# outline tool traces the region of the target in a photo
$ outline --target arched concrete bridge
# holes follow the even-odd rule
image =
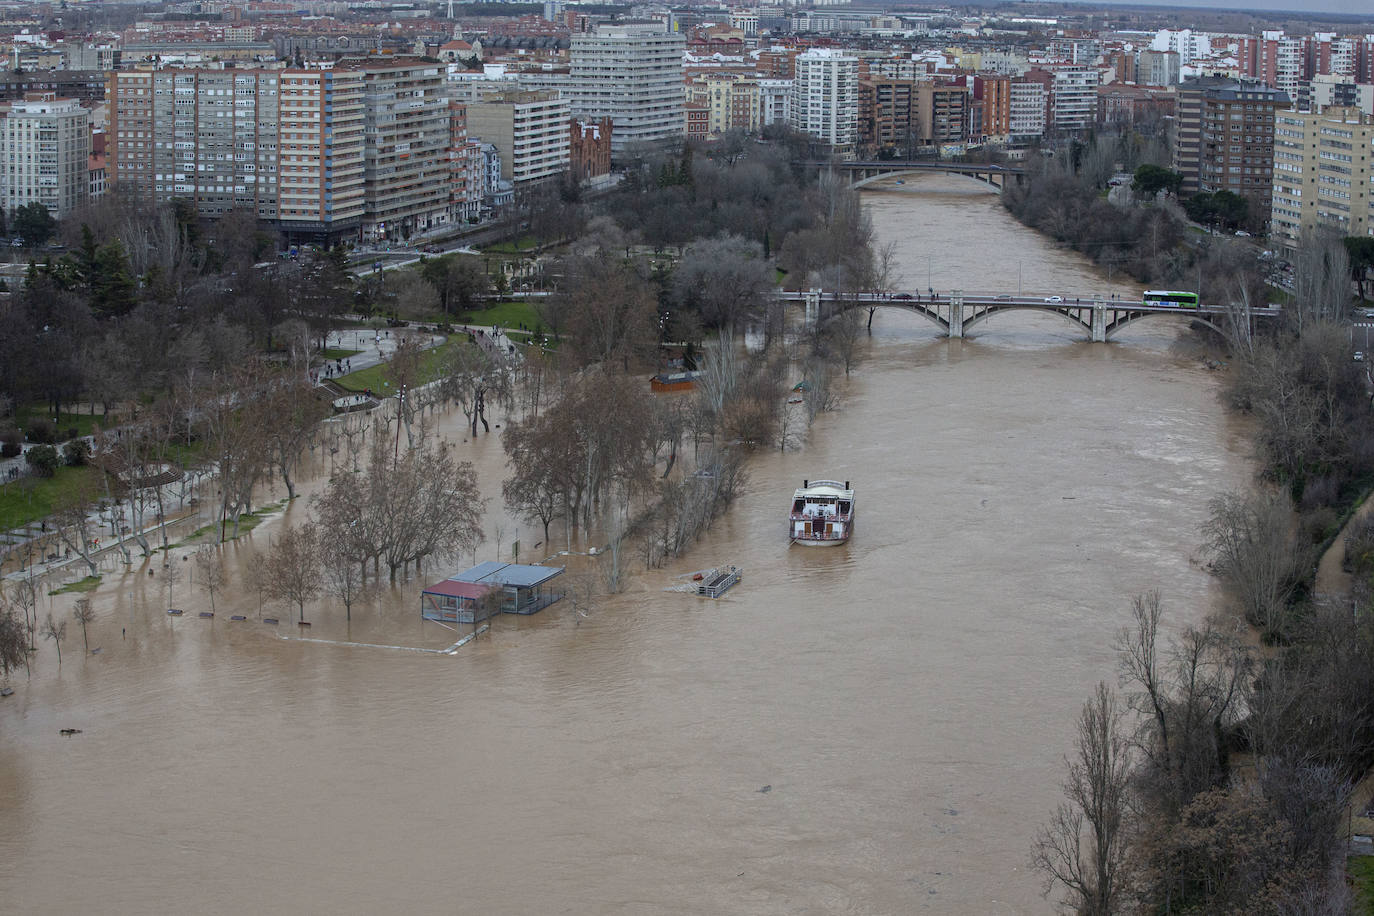
[[[1020,168],[984,163],[971,163],[930,160],[907,161],[880,160],[843,162],[809,161],[802,163],[807,169],[818,173],[832,171],[845,177],[853,188],[858,188],[885,179],[898,177],[904,174],[923,172],[953,173],[975,178],[1000,191],[1010,178],[1019,183],[1024,173]]]
[[[1171,315],[1202,323],[1222,334],[1226,323],[1239,319],[1255,321],[1276,319],[1282,310],[1277,305],[1241,310],[1232,307],[1203,304],[1195,307],[1114,299],[1080,299],[1057,296],[966,294],[958,290],[945,294],[924,295],[917,292],[867,292],[839,295],[819,289],[801,291],[779,290],[779,298],[805,305],[807,325],[811,326],[849,309],[878,307],[897,308],[913,312],[929,320],[951,338],[963,337],[969,329],[1001,313],[1014,310],[1046,312],[1063,317],[1085,332],[1092,342],[1105,342],[1133,322],[1156,315]]]

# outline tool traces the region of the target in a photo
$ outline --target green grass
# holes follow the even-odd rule
[[[482,310],[465,313],[462,322],[470,325],[485,326],[500,326],[506,328],[518,327],[523,323],[526,328],[534,328],[542,324],[534,303],[527,301],[504,301]]]
[[[73,427],[77,429],[78,435],[85,436],[93,434],[94,428],[98,423],[107,427],[118,421],[116,416],[102,419],[100,415],[80,413],[76,414],[65,412],[60,413],[58,420],[54,421],[59,439],[65,442],[67,430]],[[15,425],[26,430],[34,419],[44,418],[52,422],[52,418],[45,406],[31,405],[19,409],[16,413]]]
[[[513,242],[508,241],[495,244],[482,249],[483,252],[514,254],[530,250],[536,247],[536,240],[531,236],[524,236]]]
[[[1348,872],[1352,880],[1355,898],[1352,913],[1358,916],[1374,916],[1374,856],[1355,856],[1348,859]]]
[[[84,484],[97,482],[99,471],[93,467],[63,467],[59,468],[53,478],[28,476],[0,486],[0,530],[12,530],[52,515],[59,505],[63,496]]]
[[[49,595],[57,595],[71,593],[86,593],[95,590],[101,582],[102,577],[98,575],[84,577],[84,578],[63,586],[50,592]]]
[[[336,380],[341,387],[354,392],[362,392],[370,388],[375,396],[386,397],[395,393],[388,384],[387,371],[388,367],[384,364],[367,368],[342,376]],[[461,335],[454,335],[439,347],[426,351],[419,372],[419,383],[423,384],[436,379],[443,361],[451,346],[467,345],[466,340],[461,340]]]
[[[283,499],[244,513],[240,516],[238,524],[238,536],[242,536],[250,532],[274,513],[281,510],[289,500]],[[173,549],[199,542],[218,541],[221,526],[218,521],[195,530],[183,540],[169,546]],[[224,524],[224,533],[226,542],[235,538],[233,521],[229,521]]]
[[[321,356],[327,360],[337,360],[349,358],[362,352],[361,350],[354,349],[332,348],[327,348],[321,352]]]

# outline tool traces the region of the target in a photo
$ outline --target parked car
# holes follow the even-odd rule
[[[1364,361],[1364,353],[1361,351],[1355,351],[1353,355],[1354,361],[1359,362]]]
[[[25,246],[25,240],[21,237],[16,237],[11,239],[11,246],[17,248],[21,248]]]

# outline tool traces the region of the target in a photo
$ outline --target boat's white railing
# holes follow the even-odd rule
[[[831,480],[811,480],[806,488],[809,489],[821,486],[827,486],[842,490],[848,489],[842,482]]]

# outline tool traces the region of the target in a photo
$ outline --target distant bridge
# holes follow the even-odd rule
[[[911,173],[932,172],[960,174],[977,179],[1000,191],[1011,177],[1019,184],[1024,173],[1024,169],[988,163],[972,163],[934,160],[901,161],[891,160],[871,161],[806,161],[801,164],[810,171],[820,172],[832,172],[843,175],[855,189],[879,181]]]
[[[1239,320],[1255,321],[1276,319],[1282,312],[1278,305],[1244,309],[1228,306],[1203,304],[1195,307],[1129,300],[1095,298],[1087,299],[1057,296],[966,294],[958,290],[945,294],[923,294],[919,292],[869,292],[842,294],[813,289],[802,291],[782,290],[777,294],[785,301],[801,302],[805,307],[807,325],[811,326],[849,309],[878,307],[897,308],[913,312],[932,322],[949,337],[962,338],[968,330],[1002,313],[1015,310],[1051,313],[1069,320],[1094,342],[1105,342],[1124,328],[1141,319],[1157,315],[1171,315],[1202,323],[1222,334],[1228,322]]]

